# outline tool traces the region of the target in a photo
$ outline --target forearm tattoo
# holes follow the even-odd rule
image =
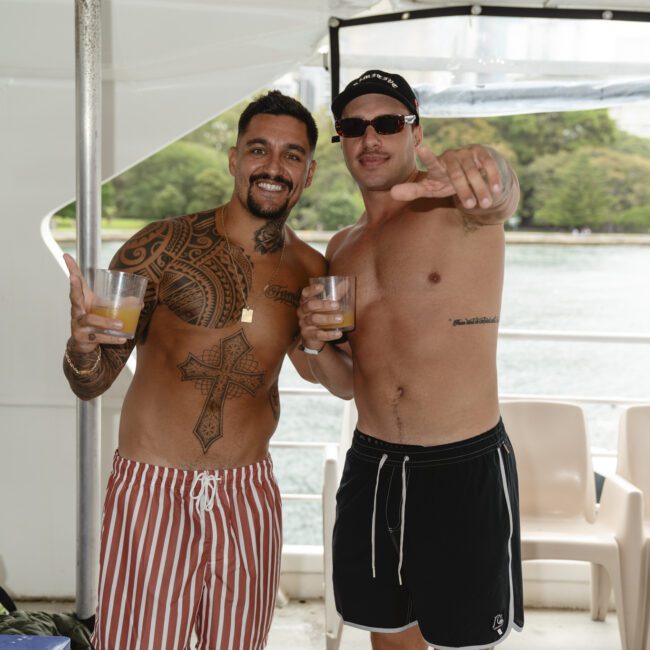
[[[201,412],[193,430],[206,454],[212,444],[224,435],[224,408],[226,399],[239,397],[245,394],[253,396],[264,383],[265,372],[258,372],[259,366],[252,353],[253,348],[249,343],[242,329],[235,334],[225,338],[217,345],[203,352],[200,359],[190,352],[185,361],[178,365],[181,375],[181,381],[194,381],[195,386],[206,398]]]
[[[483,317],[478,317],[455,319],[452,322],[452,326],[457,327],[457,326],[474,325],[495,324],[499,323],[499,319],[497,316],[491,317],[481,316]]]
[[[64,358],[63,365],[63,371],[75,394],[80,398],[86,400],[96,398],[108,389],[124,366],[135,344],[135,340],[129,340],[125,344],[116,346],[110,345],[101,345],[102,353],[101,360],[95,372],[86,376],[79,376],[74,373]],[[68,353],[75,366],[83,367],[87,355],[69,349]]]

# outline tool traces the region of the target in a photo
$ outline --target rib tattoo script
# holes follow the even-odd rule
[[[293,292],[289,290],[285,285],[270,285],[265,288],[264,295],[268,298],[295,308],[298,308],[300,301],[301,289]]]
[[[242,329],[235,334],[223,339],[218,346],[214,346],[203,353],[201,359],[190,353],[185,361],[177,366],[181,371],[181,381],[195,381],[195,385],[206,397],[202,411],[193,431],[199,440],[205,454],[214,442],[223,436],[223,427],[224,405],[227,397],[238,397],[246,393],[253,396],[264,383],[264,372],[257,372],[259,365],[250,353],[252,349]]]
[[[472,317],[474,318],[461,319],[457,319],[453,320],[452,324],[455,328],[457,326],[470,325],[493,324],[500,322],[498,317]]]

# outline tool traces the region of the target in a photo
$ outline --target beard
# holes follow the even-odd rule
[[[253,184],[260,180],[267,180],[285,185],[290,195],[293,185],[292,180],[279,176],[273,176],[266,174],[258,174],[250,177],[249,182],[249,187],[247,195],[247,207],[251,214],[259,218],[267,220],[277,220],[287,217],[289,198],[280,206],[276,208],[265,208],[254,200],[252,193]]]

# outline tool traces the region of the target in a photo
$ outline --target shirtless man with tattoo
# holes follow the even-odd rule
[[[332,107],[346,165],[361,189],[366,210],[357,223],[335,234],[328,246],[329,274],[357,276],[356,328],[342,345],[334,345],[341,332],[319,329],[319,325],[337,323],[336,303],[328,304],[315,298],[318,288],[304,288],[299,312],[302,338],[314,374],[332,390],[349,392],[351,381],[359,417],[337,497],[337,517],[334,534],[334,586],[338,611],[346,623],[371,631],[373,649],[489,648],[523,625],[516,466],[512,450],[499,416],[496,364],[496,350],[504,265],[504,221],[514,213],[519,195],[517,178],[507,162],[497,152],[475,145],[437,155],[422,147],[416,96],[401,76],[373,69],[351,82],[334,100]],[[417,171],[416,152],[427,171]]]
[[[287,353],[303,377],[314,382],[303,353],[296,351],[298,324],[296,313],[301,288],[327,268],[323,257],[303,242],[284,224],[290,211],[313,178],[317,129],[311,114],[298,102],[274,90],[250,104],[240,116],[236,146],[229,151],[229,168],[235,183],[229,203],[215,210],[154,222],[127,241],[112,260],[111,268],[141,274],[149,280],[135,341],[106,336],[100,330],[122,325],[89,313],[93,297],[72,257],[65,256],[70,273],[71,329],[63,369],[73,391],[83,400],[101,395],[114,381],[137,344],[137,368],[123,404],[117,450],[105,500],[102,531],[99,600],[93,646],[98,650],[187,649],[193,628],[203,649],[264,648],[278,585],[282,542],[280,497],[267,447],[279,419],[278,375]]]

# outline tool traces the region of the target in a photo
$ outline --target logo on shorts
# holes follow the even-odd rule
[[[498,614],[494,617],[492,629],[495,630],[502,636],[503,632],[500,628],[504,625],[504,618],[502,614]]]

